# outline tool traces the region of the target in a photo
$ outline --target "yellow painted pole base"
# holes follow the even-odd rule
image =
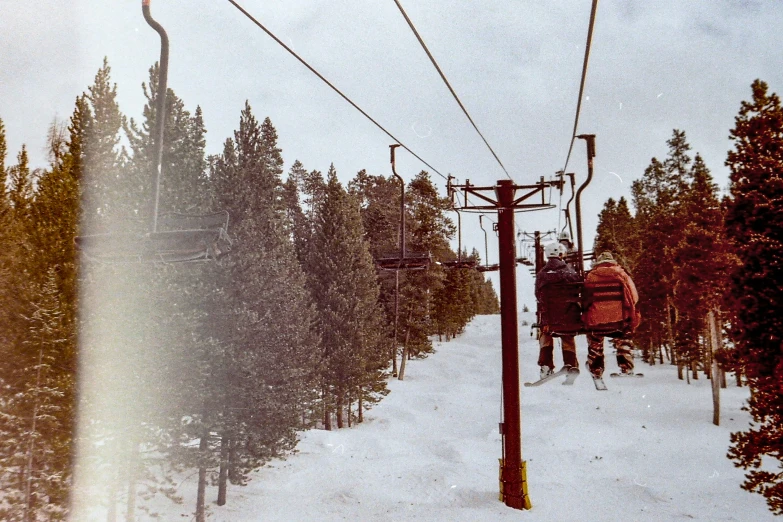
[[[520,482],[509,482],[508,486],[504,482],[503,477],[504,463],[503,459],[499,459],[499,501],[504,502],[512,508],[530,510],[532,506],[528,492],[528,487],[526,475],[526,462],[522,461],[519,471]]]

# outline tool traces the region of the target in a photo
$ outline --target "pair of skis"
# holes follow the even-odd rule
[[[566,379],[561,383],[564,385],[572,385],[578,376],[580,372],[578,368],[568,367],[564,366],[563,368],[545,377],[533,382],[525,382],[524,387],[532,387],[539,386],[554,379],[563,375],[566,375]]]
[[[580,372],[578,368],[563,367],[559,370],[534,382],[525,382],[524,387],[534,387],[539,386],[565,374],[566,378],[562,384],[565,385],[573,385]],[[607,388],[603,378],[593,376],[593,381],[597,390],[606,392]],[[639,377],[643,377],[643,374],[639,373],[633,373],[629,374],[621,373],[611,373],[610,377],[616,378]]]

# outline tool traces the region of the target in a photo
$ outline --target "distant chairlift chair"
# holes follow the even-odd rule
[[[399,245],[399,254],[395,256],[390,255],[376,258],[375,263],[379,269],[392,271],[407,270],[423,270],[428,268],[432,262],[432,258],[430,253],[411,252],[406,252],[405,237],[405,184],[403,178],[396,173],[395,162],[395,149],[401,145],[395,144],[390,146],[391,163],[394,176],[400,181],[401,187],[400,220]]]
[[[463,260],[461,256],[462,252],[461,233],[461,215],[459,211],[456,211],[458,220],[458,239],[457,260],[453,261],[446,261],[438,263],[443,267],[449,269],[477,269],[478,262],[474,259]],[[451,176],[449,176],[449,193],[451,193],[450,184]]]
[[[487,232],[484,228],[483,223],[483,217],[480,213],[479,218],[480,227],[484,234],[485,238],[485,264],[477,266],[476,269],[480,272],[491,272],[499,270],[499,264],[488,264],[488,245]]]

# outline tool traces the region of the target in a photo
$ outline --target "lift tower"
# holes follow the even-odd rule
[[[543,177],[535,185],[516,185],[510,180],[499,180],[496,186],[472,186],[467,179],[464,185],[448,184],[448,191],[453,201],[458,191],[465,195],[459,210],[486,211],[497,211],[498,217],[502,355],[503,419],[500,428],[503,444],[500,462],[500,498],[507,506],[517,509],[531,509],[531,504],[527,491],[526,471],[521,452],[521,412],[520,401],[516,274],[516,255],[514,215],[516,211],[542,210],[555,207],[545,201],[545,189],[551,187],[562,190],[563,180],[544,181]],[[468,203],[468,194],[482,200],[479,204]],[[541,197],[534,202],[530,201],[536,195]]]

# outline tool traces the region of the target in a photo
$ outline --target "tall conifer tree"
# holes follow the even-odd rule
[[[293,448],[296,442],[296,430],[302,428],[302,414],[309,409],[315,376],[316,350],[311,328],[313,314],[301,270],[289,235],[282,195],[282,158],[275,129],[268,117],[260,125],[246,102],[235,137],[226,141],[223,154],[217,161],[210,177],[219,208],[228,210],[231,216],[231,233],[237,247],[214,268],[219,271],[220,290],[205,303],[214,321],[205,323],[201,335],[214,339],[221,347],[209,364],[227,380],[209,384],[219,399],[209,401],[218,409],[205,412],[211,417],[202,420],[223,436],[220,444],[228,456],[227,479],[243,484],[249,471]]]
[[[690,147],[686,140],[684,132],[675,129],[667,142],[668,148],[667,158],[662,162],[653,157],[642,178],[632,184],[633,203],[636,209],[636,235],[639,247],[638,261],[634,269],[635,282],[640,291],[639,308],[644,319],[636,334],[637,341],[643,346],[660,346],[665,344],[672,349],[673,362],[679,362],[673,345],[677,316],[672,299],[674,286],[672,248],[679,239],[679,231],[684,227],[686,220],[683,203],[685,188],[690,184],[690,167],[692,159],[688,154]]]
[[[606,251],[612,252],[620,264],[632,274],[639,258],[639,245],[634,233],[634,227],[633,218],[630,212],[627,201],[623,196],[617,201],[609,197],[598,217],[597,234],[593,248],[596,255]]]
[[[337,179],[336,172],[332,165],[327,176],[324,198],[317,206],[314,213],[314,234],[306,265],[310,290],[318,312],[318,329],[321,339],[323,405],[326,425],[330,428],[331,415],[336,414],[339,428],[343,426],[345,410],[353,399],[360,400],[362,409],[386,393],[383,370],[387,363],[388,352],[383,346],[381,310],[378,305],[378,292],[374,264],[364,237],[358,201],[347,193]]]
[[[774,465],[780,470],[783,452],[783,395],[779,384],[783,381],[783,303],[783,223],[783,127],[783,108],[777,95],[769,92],[766,82],[755,80],[752,85],[752,100],[743,102],[730,135],[735,147],[729,152],[726,164],[730,168],[731,196],[726,206],[726,227],[729,238],[733,240],[740,264],[732,277],[728,302],[731,326],[731,336],[751,389],[748,407],[754,422],[748,430],[732,434],[732,445],[729,455],[739,466],[749,470],[743,488],[764,495],[771,510],[777,514],[783,514],[783,479],[780,473],[770,471]]]
[[[84,95],[84,103],[77,107],[84,112],[80,117],[84,125],[84,138],[81,152],[83,156],[82,179],[82,225],[84,233],[96,233],[115,227],[111,222],[121,217],[126,219],[130,217],[123,203],[127,195],[127,187],[123,182],[121,137],[120,133],[122,117],[117,100],[117,85],[111,83],[111,69],[106,58],[96,75],[94,82]]]
[[[679,320],[675,335],[678,353],[689,363],[706,363],[708,358],[702,346],[708,311],[720,312],[720,301],[726,287],[728,274],[733,264],[733,257],[723,229],[723,217],[718,198],[718,189],[701,157],[697,153],[692,166],[692,182],[685,192],[682,204],[688,220],[680,234],[678,243],[670,248],[674,269],[673,277],[674,281],[673,300],[679,313]]]

